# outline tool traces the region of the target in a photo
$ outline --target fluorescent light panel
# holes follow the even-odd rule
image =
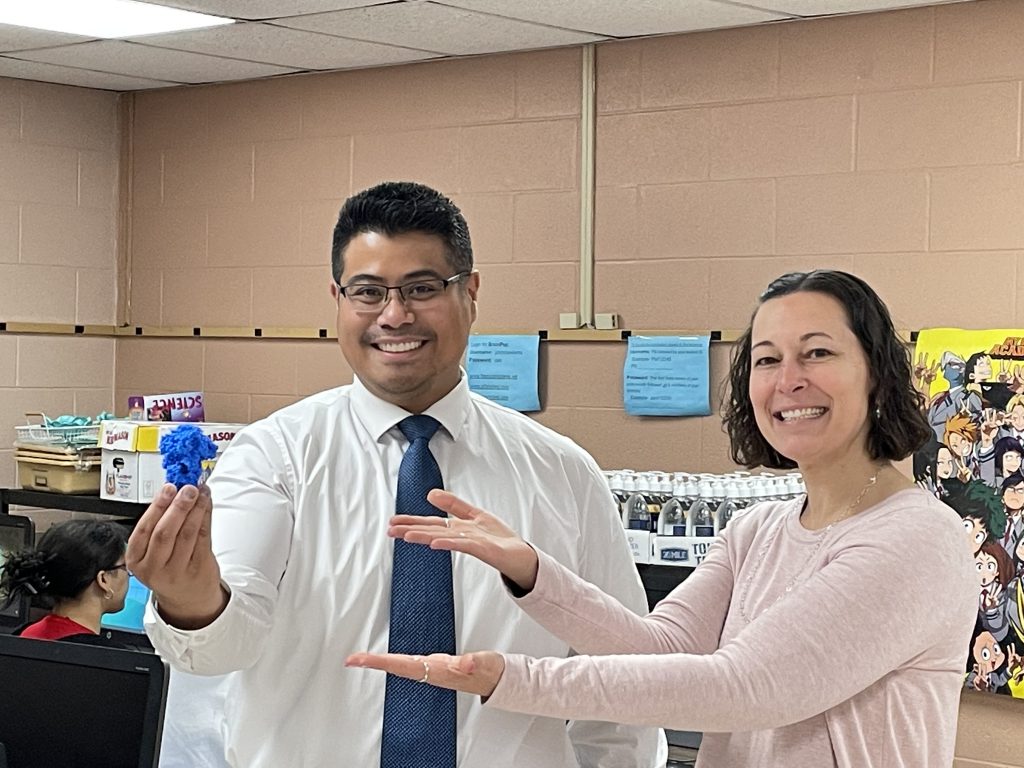
[[[3,0],[0,4],[0,23],[99,38],[116,38],[169,32],[224,25],[234,23],[233,19],[220,17],[130,0]]]

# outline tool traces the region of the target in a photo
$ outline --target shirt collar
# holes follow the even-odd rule
[[[375,441],[380,442],[384,435],[401,421],[412,414],[408,411],[384,400],[371,393],[359,379],[354,376],[351,397],[353,402],[355,418],[362,423]],[[446,395],[427,409],[423,413],[436,419],[456,442],[467,419],[471,402],[467,374],[460,368],[461,377],[459,383]]]

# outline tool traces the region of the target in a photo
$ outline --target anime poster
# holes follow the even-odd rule
[[[974,555],[979,588],[978,615],[966,670],[965,687],[1024,698],[1024,628],[1021,621],[1024,616],[1024,467],[1024,330],[990,330],[931,329],[920,332],[914,355],[914,384],[925,397],[927,417],[935,438],[914,456],[913,469],[917,483],[957,511],[963,520],[965,540]]]

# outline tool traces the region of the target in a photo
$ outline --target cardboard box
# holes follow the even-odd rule
[[[163,457],[159,450],[159,439],[182,424],[173,422],[138,422],[119,420],[103,421],[98,442],[102,450],[100,496],[105,499],[143,503],[149,503],[166,481],[166,474],[162,465]],[[189,422],[193,426],[199,428],[217,445],[219,457],[238,430],[246,425],[225,423]],[[209,475],[217,458],[203,462],[204,478]]]
[[[639,564],[649,564],[652,560],[652,550],[654,535],[648,531],[644,531],[631,529],[626,529],[625,533],[634,561]]]

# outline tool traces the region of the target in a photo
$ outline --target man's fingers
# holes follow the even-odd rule
[[[204,512],[203,517],[197,537],[196,545],[193,555],[193,561],[195,558],[195,553],[208,551],[212,553],[212,497],[208,489],[204,485],[203,489],[207,496],[209,503],[204,505]]]
[[[165,566],[172,572],[179,572],[185,569],[195,556],[200,559],[206,556],[207,552],[197,545],[200,540],[200,533],[204,525],[208,523],[209,512],[212,507],[212,503],[209,490],[204,487],[198,489],[194,504],[184,517],[174,539],[172,550]],[[208,536],[205,540],[210,555],[211,553]]]
[[[176,534],[187,514],[194,504],[194,497],[190,499],[186,498],[185,489],[178,491],[173,484],[165,484],[159,493],[141,517],[131,535],[126,552],[126,561],[130,569],[134,570],[142,563],[154,563],[158,567],[164,564],[172,551]]]
[[[126,562],[130,568],[142,560],[146,555],[152,531],[174,498],[176,491],[173,485],[167,484],[159,492],[137,522],[129,538],[126,551]]]

